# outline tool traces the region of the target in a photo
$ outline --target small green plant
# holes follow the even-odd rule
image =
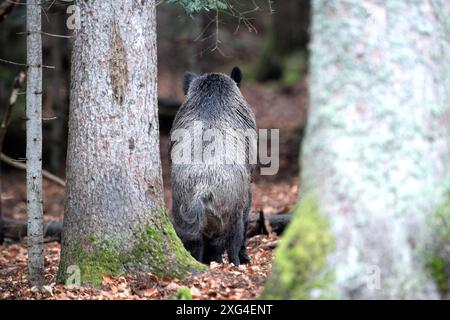
[[[192,295],[190,291],[190,289],[185,286],[183,286],[178,289],[176,294],[170,297],[169,300],[192,300]]]

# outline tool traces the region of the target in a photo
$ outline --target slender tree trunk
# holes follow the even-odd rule
[[[127,271],[150,271],[157,275],[182,277],[189,270],[202,268],[186,251],[174,231],[164,208],[160,154],[157,103],[156,35],[155,0],[138,2],[130,0],[110,1],[86,1],[77,1],[81,14],[81,29],[76,31],[72,59],[71,99],[69,117],[69,135],[67,161],[66,205],[62,237],[62,250],[58,281],[64,281],[70,276],[67,272],[69,266],[74,265],[81,270],[81,282],[99,284],[104,274],[117,274]]]
[[[27,170],[26,174],[27,192],[28,238],[28,258],[29,280],[31,286],[40,286],[44,284],[43,220],[42,189],[42,81],[42,53],[41,30],[41,8],[39,0],[28,0],[26,8],[27,14],[27,84],[26,107],[26,146]]]
[[[340,1],[317,0],[313,2],[313,23],[310,67],[311,105],[301,161],[303,170],[301,175],[302,199],[294,220],[283,238],[275,259],[273,274],[266,287],[263,298],[311,298],[330,297],[350,299],[373,298],[407,299],[412,298],[437,298],[448,289],[449,279],[450,200],[449,196],[450,170],[450,44],[449,29],[450,3],[446,1],[391,1],[379,2],[354,0]]]

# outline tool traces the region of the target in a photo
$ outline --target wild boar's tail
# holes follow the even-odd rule
[[[187,208],[182,217],[183,217],[184,226],[183,230],[186,236],[190,238],[195,238],[199,237],[203,229],[205,222],[205,206],[201,196],[196,195],[193,198],[189,207]]]

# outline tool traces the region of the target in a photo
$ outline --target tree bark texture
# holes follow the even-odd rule
[[[357,0],[333,1],[313,0],[313,19],[310,67],[310,111],[301,160],[302,173],[301,180],[302,200],[295,217],[285,234],[277,254],[272,277],[262,297],[289,298],[312,298],[331,297],[347,299],[384,299],[441,298],[449,284],[450,199],[448,195],[450,179],[450,63],[450,2],[442,0],[430,1],[379,1]]]
[[[164,207],[159,140],[157,101],[157,75],[155,1],[120,0],[116,1],[77,1],[81,14],[81,29],[76,31],[72,58],[72,65],[66,188],[66,203],[62,237],[62,250],[58,281],[64,281],[67,277],[66,268],[74,264],[81,269],[81,282],[98,284],[104,274],[116,274],[128,271],[149,271],[162,276],[184,276],[188,270],[201,268],[186,251],[173,230]]]

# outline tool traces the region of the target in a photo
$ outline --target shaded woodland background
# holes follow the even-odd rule
[[[168,134],[174,114],[183,100],[182,81],[184,72],[228,72],[238,64],[244,72],[244,80],[241,91],[255,112],[258,128],[280,128],[280,169],[277,175],[256,177],[253,189],[252,213],[267,220],[281,217],[280,213],[295,212],[281,242],[277,232],[261,232],[249,239],[247,248],[253,259],[250,265],[211,264],[202,274],[191,274],[182,280],[171,279],[173,274],[152,275],[153,269],[143,275],[122,274],[117,266],[125,266],[116,251],[116,268],[111,270],[111,258],[102,266],[97,288],[86,286],[75,289],[55,284],[61,245],[53,240],[45,244],[45,284],[42,290],[32,290],[27,279],[27,246],[20,232],[0,246],[0,299],[31,298],[118,298],[141,299],[163,298],[226,299],[246,298],[295,299],[448,299],[450,292],[450,190],[449,183],[450,162],[449,107],[450,5],[447,0],[420,1],[322,0],[311,1],[279,0],[230,1],[220,2],[168,0],[188,8],[203,5],[202,13],[191,16],[177,6],[159,5],[157,11],[158,94],[161,156],[166,206],[170,208],[170,181],[168,157]],[[115,40],[115,19],[126,22],[136,7],[134,1],[114,2],[79,2],[89,13],[75,45],[72,85],[69,91],[71,40],[44,35],[44,64],[57,67],[44,70],[44,168],[64,178],[69,92],[74,96],[70,107],[85,110],[81,117],[72,112],[69,155],[66,221],[74,217],[98,217],[99,227],[87,220],[77,220],[66,230],[78,232],[81,243],[89,229],[98,236],[101,244],[88,240],[88,262],[97,261],[102,250],[116,248],[108,240],[104,230],[128,235],[119,245],[136,242],[138,233],[130,232],[129,223],[154,204],[148,203],[128,210],[127,203],[142,205],[138,192],[131,194],[129,184],[111,183],[109,163],[123,160],[113,155],[124,152],[123,137],[130,138],[135,131],[122,130],[117,136],[102,134],[125,124],[111,121],[107,107],[115,104],[110,95],[104,100],[91,98],[104,87],[114,93],[111,78],[96,78],[103,75],[102,61],[110,62],[110,70],[116,71],[114,52],[108,45],[92,46],[103,40],[93,30],[103,30]],[[41,214],[26,205],[24,172],[1,164],[1,195],[3,216],[23,224],[28,209],[28,221],[39,222]],[[25,11],[23,5],[15,5],[12,14],[0,21],[0,59],[25,63]],[[25,153],[24,92],[20,92],[3,150],[7,155],[21,162]],[[153,259],[158,248],[172,256],[175,252],[177,237],[163,228],[164,211],[152,210],[155,218],[145,232],[165,236],[145,245]],[[44,200],[45,220],[60,223],[63,217],[64,188],[44,179]],[[65,26],[67,2],[46,0],[42,31],[58,34],[70,34]],[[147,2],[148,24],[125,24],[131,27],[151,26],[150,34],[128,33],[131,48],[144,36],[151,35],[149,55],[142,54],[142,46],[134,52],[134,61],[143,62],[155,57],[154,2]],[[0,63],[0,112],[7,106],[13,78],[24,68],[4,61]],[[88,145],[91,138],[117,144],[100,158],[88,156],[97,154],[72,147]],[[156,159],[134,163],[132,180],[143,186],[141,168],[155,174]],[[120,202],[120,214],[106,206],[72,207],[88,199],[94,204],[116,200],[128,192],[131,200]],[[131,98],[126,106],[155,128],[155,120],[146,109],[136,109]],[[152,138],[142,142],[144,146],[153,146],[142,155],[157,158],[156,130],[151,130]],[[78,183],[98,179],[106,187],[114,186],[114,192],[98,192],[98,184]],[[110,212],[115,213],[123,229],[109,229]],[[40,175],[28,170],[29,191],[37,191],[33,184]],[[147,74],[152,85],[146,92],[154,99],[156,74]],[[121,43],[113,41],[113,48],[120,48],[119,61],[125,60]],[[28,134],[29,147],[40,138],[38,129],[34,136]],[[89,18],[98,13],[106,17],[102,24]],[[40,163],[40,152],[39,157],[29,158],[28,167]],[[38,110],[29,117],[39,127]],[[36,258],[42,251],[41,236],[36,246]],[[161,207],[162,198],[159,190],[153,194]],[[39,104],[28,99],[28,112]],[[44,262],[41,254],[39,270],[41,281]],[[163,263],[170,271],[178,267],[173,263]],[[29,70],[42,67],[34,59]],[[146,78],[140,66],[132,71]],[[159,260],[152,261],[148,266],[162,265]],[[86,265],[81,256],[76,264]],[[161,180],[159,176],[156,184],[161,191]],[[154,62],[146,64],[153,70]]]
[[[243,93],[256,113],[257,123],[260,128],[281,128],[280,165],[279,175],[258,177],[255,186],[254,208],[265,208],[266,213],[286,211],[288,206],[294,204],[297,194],[298,160],[298,149],[306,118],[307,92],[306,88],[307,74],[307,51],[309,16],[309,1],[290,1],[275,2],[271,7],[265,0],[241,5],[238,11],[244,14],[241,18],[227,14],[221,14],[219,28],[216,29],[215,12],[208,12],[189,17],[180,6],[161,4],[157,6],[158,57],[158,83],[161,138],[161,151],[166,204],[170,207],[170,178],[167,151],[167,134],[177,106],[183,101],[182,80],[184,72],[193,71],[197,73],[214,72],[229,72],[233,66],[238,65],[243,69],[244,75]],[[44,69],[44,80],[43,109],[44,120],[43,168],[63,178],[67,143],[67,123],[69,99],[71,39],[43,36],[44,64],[53,65],[56,69]],[[25,31],[25,7],[18,5],[0,25],[0,57],[7,60],[20,62],[25,60],[25,36],[17,33]],[[2,163],[2,210],[5,217],[25,219],[25,196],[24,173]],[[4,142],[3,152],[14,159],[23,159],[25,154],[25,94],[20,94]],[[43,21],[43,30],[54,34],[70,34],[65,25],[67,4],[60,1],[49,3]],[[63,189],[44,179],[45,196],[44,207],[47,219],[62,219]],[[24,67],[1,63],[0,68],[0,111],[2,115],[9,99],[13,79]]]

